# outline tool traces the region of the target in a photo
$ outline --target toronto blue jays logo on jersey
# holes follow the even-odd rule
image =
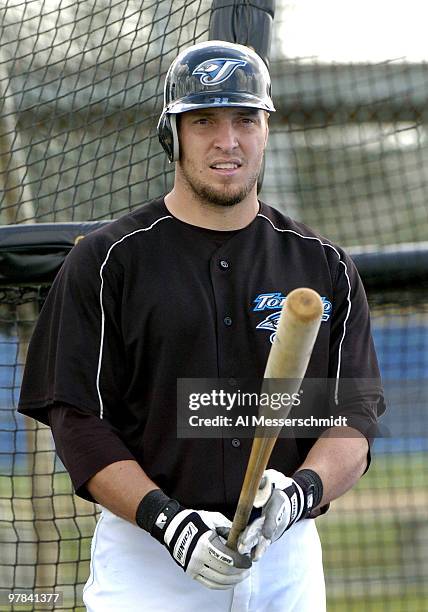
[[[216,58],[212,59],[206,60],[195,68],[192,74],[195,75],[200,75],[200,82],[205,85],[209,86],[213,85],[217,85],[227,80],[235,71],[238,67],[245,66],[248,62],[241,60],[226,58]]]
[[[267,330],[272,332],[270,338],[271,344],[274,341],[279,320],[281,312],[282,311],[278,311],[272,314],[271,314],[260,323],[257,325],[256,329],[262,329]]]
[[[269,293],[262,293],[258,295],[254,301],[255,305],[252,311],[257,312],[269,310],[275,310],[256,326],[256,329],[263,329],[271,332],[270,339],[272,344],[274,340],[282,307],[287,298],[280,292],[271,292]],[[322,321],[326,321],[330,318],[332,311],[332,303],[325,297],[321,297],[323,305],[323,310]]]

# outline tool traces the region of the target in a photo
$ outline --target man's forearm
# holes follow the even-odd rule
[[[101,470],[88,480],[86,487],[96,501],[116,515],[135,524],[135,519],[136,511],[141,500],[148,492],[159,488],[145,473],[138,463],[132,460],[126,460],[112,463]]]
[[[335,427],[324,432],[311,449],[300,469],[313,469],[320,477],[323,484],[323,494],[320,506],[324,505],[336,499],[353,487],[365,471],[367,464],[367,455],[369,448],[367,439],[355,429],[347,427]]]

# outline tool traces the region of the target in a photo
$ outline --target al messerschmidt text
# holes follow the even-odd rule
[[[266,427],[322,427],[347,426],[347,417],[341,416],[334,416],[319,418],[311,416],[304,418],[272,418],[263,416],[251,415],[242,415],[235,418],[220,415],[210,418],[193,415],[189,417],[189,425],[193,427],[236,427],[240,426],[251,427],[255,427],[259,426]]]

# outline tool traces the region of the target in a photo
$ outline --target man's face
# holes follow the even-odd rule
[[[180,115],[178,124],[181,155],[177,177],[201,199],[209,203],[222,206],[232,206],[242,201],[255,186],[260,170],[268,133],[267,114],[261,110],[237,107],[235,108],[214,108],[189,111]]]

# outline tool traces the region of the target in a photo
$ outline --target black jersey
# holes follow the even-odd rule
[[[18,411],[48,423],[48,410],[58,403],[106,420],[146,472],[165,492],[187,506],[226,511],[236,506],[252,440],[222,439],[178,439],[176,429],[176,391],[178,378],[262,378],[282,301],[292,289],[303,286],[314,288],[324,299],[324,316],[307,372],[307,378],[378,378],[379,372],[370,331],[369,313],[365,293],[353,262],[343,250],[264,203],[256,217],[247,227],[219,238],[219,232],[194,227],[171,216],[161,198],[88,235],[74,247],[57,276],[41,312],[29,348]],[[299,467],[314,441],[284,439],[277,442],[269,466],[290,475]],[[381,396],[377,407],[371,398],[361,397],[360,412],[369,426],[384,408]],[[350,409],[348,424],[362,430],[361,420]]]

